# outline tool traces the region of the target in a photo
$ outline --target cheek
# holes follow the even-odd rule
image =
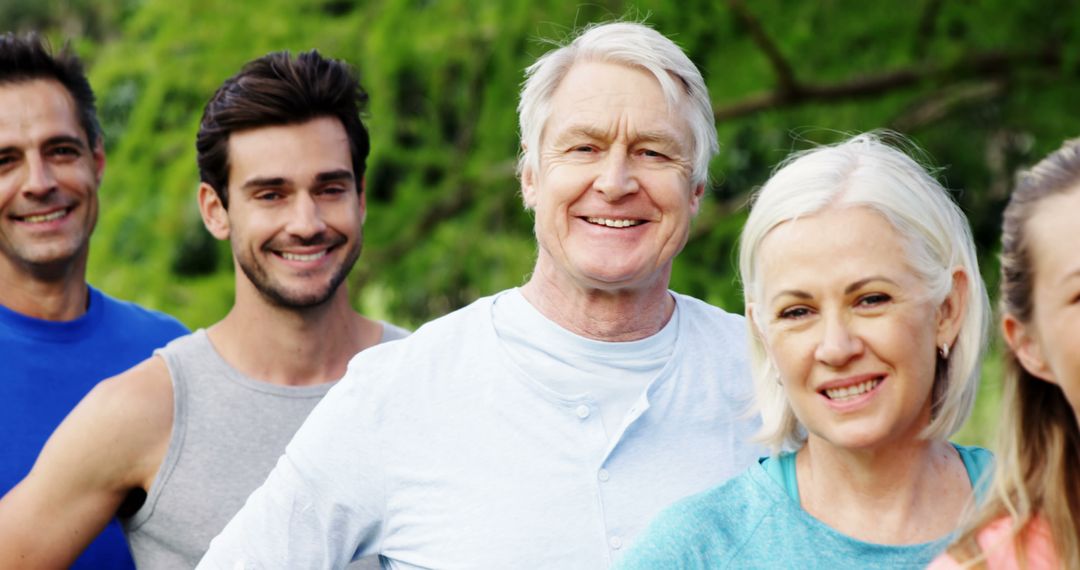
[[[96,195],[97,185],[97,181],[93,170],[88,165],[80,164],[71,164],[69,168],[58,177],[60,185],[67,187],[70,191],[74,191],[87,196]]]
[[[765,341],[768,352],[783,379],[787,382],[800,381],[807,372],[813,361],[813,354],[815,343],[813,339],[813,334],[807,331],[794,332],[790,331],[777,331],[767,336]]]
[[[9,181],[6,180],[0,175],[0,209],[5,209],[13,199],[16,194],[15,185]]]
[[[1070,305],[1066,307],[1049,307],[1049,303],[1044,301],[1041,305],[1038,296],[1034,299],[1036,310],[1031,328],[1036,332],[1036,342],[1043,358],[1064,390],[1068,391],[1070,384],[1073,389],[1069,399],[1075,403],[1080,399],[1080,335],[1080,312],[1076,306]],[[1044,307],[1048,309],[1039,310]]]
[[[936,332],[933,321],[929,315],[900,321],[882,322],[878,334],[875,335],[878,340],[874,348],[883,360],[890,361],[895,368],[905,370],[914,378],[926,380],[927,384],[932,384],[937,361]]]

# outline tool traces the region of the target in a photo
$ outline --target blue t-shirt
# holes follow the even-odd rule
[[[27,475],[47,439],[75,405],[100,381],[124,371],[151,356],[153,350],[188,332],[180,322],[170,316],[112,298],[91,287],[87,312],[73,321],[49,321],[28,317],[0,305],[0,399],[0,494],[6,493]],[[98,539],[92,543],[72,568],[134,568],[120,526],[113,520]]]
[[[708,491],[680,501],[660,514],[615,568],[619,570],[748,568],[755,569],[791,568],[833,570],[878,568],[899,569],[922,569],[947,547],[953,537],[952,533],[934,541],[910,545],[883,545],[861,541],[838,532],[807,513],[800,505],[794,471],[794,454],[787,454],[774,459],[764,458],[737,477]],[[990,469],[992,454],[983,448],[956,446],[979,500],[985,491],[985,475]]]

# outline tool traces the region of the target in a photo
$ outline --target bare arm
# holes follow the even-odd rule
[[[128,371],[97,385],[66,418],[48,440],[29,474],[0,501],[0,568],[67,568],[104,528],[128,494],[136,488],[148,489],[166,452],[171,431],[173,410],[172,391],[167,369],[161,358],[153,357]]]

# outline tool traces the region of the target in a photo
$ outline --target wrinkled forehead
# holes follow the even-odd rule
[[[603,61],[582,60],[573,64],[554,89],[548,103],[548,111],[541,134],[542,143],[567,132],[584,133],[596,135],[606,132],[613,137],[616,133],[648,140],[668,140],[688,145],[692,136],[689,121],[684,111],[686,105],[685,96],[672,100],[654,74],[642,67]]]

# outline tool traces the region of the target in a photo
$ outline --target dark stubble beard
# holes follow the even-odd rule
[[[299,310],[315,308],[324,304],[329,301],[348,275],[360,255],[362,248],[363,238],[362,229],[358,234],[354,244],[345,259],[337,268],[323,291],[310,294],[291,294],[273,282],[260,264],[252,262],[241,256],[237,256],[237,262],[243,272],[264,298],[274,305],[281,308]],[[329,242],[326,238],[321,238],[305,245],[316,245]]]

